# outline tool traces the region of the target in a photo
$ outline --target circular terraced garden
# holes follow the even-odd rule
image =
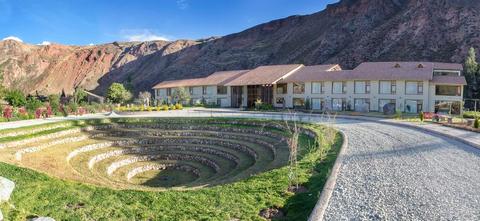
[[[296,194],[288,191],[292,181],[288,179],[289,148],[288,141],[290,134],[285,122],[234,119],[140,118],[121,118],[83,121],[70,121],[17,129],[0,131],[0,160],[9,164],[0,164],[0,173],[18,183],[18,188],[14,194],[15,209],[8,209],[6,214],[21,219],[33,215],[47,215],[59,219],[71,219],[78,216],[82,220],[114,219],[145,220],[200,219],[204,217],[221,220],[230,219],[262,219],[259,215],[262,209],[281,208],[287,217],[305,217],[310,213],[301,210],[295,211],[295,199],[308,198],[304,203],[311,210],[315,203],[328,171],[335,157],[339,140],[334,144],[322,143],[325,128],[312,125],[301,125],[298,180],[306,191]],[[41,205],[27,203],[41,200]]]

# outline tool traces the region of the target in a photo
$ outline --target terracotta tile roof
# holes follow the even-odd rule
[[[433,76],[433,63],[429,62],[364,62],[354,69],[354,74],[353,79],[364,80],[416,80],[420,81],[427,80],[431,80]]]
[[[435,84],[451,84],[464,85],[468,85],[464,76],[434,76],[431,82]]]
[[[335,64],[329,64],[327,65],[323,65],[305,66],[301,68],[301,69],[290,75],[284,79],[281,80],[277,83],[305,82],[314,81],[333,80],[349,76],[351,71],[342,71],[340,66]],[[333,70],[337,70],[340,69],[341,71],[330,71]]]
[[[433,62],[434,68],[434,69],[441,70],[458,70],[462,71],[463,70],[463,66],[462,64],[454,63],[441,63],[435,62],[434,64]]]
[[[205,78],[204,79],[202,83],[204,85],[224,85],[228,83],[249,71],[250,70],[236,70],[232,71],[224,71],[216,72],[210,75]]]
[[[178,80],[164,81],[159,83],[153,87],[153,89],[170,88],[178,87],[195,86],[197,83],[202,81],[204,79],[200,78],[196,78],[198,79],[186,79]]]
[[[216,72],[206,77],[202,78],[185,79],[168,81],[164,81],[158,84],[153,87],[154,89],[167,88],[183,87],[192,86],[204,86],[219,85],[223,85],[229,82],[239,76],[247,72],[249,70],[235,70],[233,71],[224,71]]]
[[[226,84],[224,85],[231,86],[252,85],[256,85],[271,84],[275,83],[284,77],[303,67],[303,65],[299,64],[292,64],[290,65],[277,65],[261,66],[254,69],[243,74],[242,75]]]
[[[364,62],[354,69],[352,70],[330,71],[322,70],[322,66],[307,66],[303,68],[279,82],[280,83],[298,82],[319,81],[330,81],[353,80],[416,80],[421,81],[428,80],[432,80],[434,68],[439,68],[450,70],[461,70],[462,65],[460,64],[443,63],[421,62]],[[462,82],[461,80],[457,81],[453,82]]]

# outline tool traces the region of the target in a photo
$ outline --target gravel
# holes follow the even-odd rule
[[[337,119],[337,126],[347,134],[349,142],[333,193],[326,211],[324,220],[480,220],[480,150],[452,140],[412,129],[380,124],[379,123]]]

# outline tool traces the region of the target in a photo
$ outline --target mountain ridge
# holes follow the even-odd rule
[[[221,37],[216,37],[199,40],[181,40],[169,42],[160,41],[144,42],[117,42],[93,46],[65,46],[59,45],[39,46],[41,50],[19,44],[0,42],[0,70],[3,74],[3,84],[9,87],[19,87],[26,92],[57,93],[63,89],[70,93],[77,87],[82,87],[100,94],[113,82],[121,82],[131,86],[135,91],[148,90],[159,81],[205,76],[216,71],[253,68],[259,65],[297,63],[309,65],[329,63],[338,63],[347,68],[352,68],[364,61],[413,61],[462,62],[469,47],[480,48],[480,15],[476,15],[480,8],[480,1],[454,0],[344,0],[328,5],[325,10],[308,15],[297,15],[260,24],[240,32]]]

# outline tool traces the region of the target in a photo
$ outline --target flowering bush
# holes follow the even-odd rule
[[[37,108],[35,111],[35,118],[38,119],[42,117],[43,110],[41,109],[43,108]]]
[[[182,110],[183,109],[183,105],[179,103],[177,103],[176,105],[175,103],[175,108],[178,110]]]
[[[50,105],[49,103],[46,108],[46,117],[51,117],[53,115],[53,111],[51,106]]]
[[[3,117],[7,119],[11,119],[13,116],[13,107],[9,106],[6,106],[3,111]]]

